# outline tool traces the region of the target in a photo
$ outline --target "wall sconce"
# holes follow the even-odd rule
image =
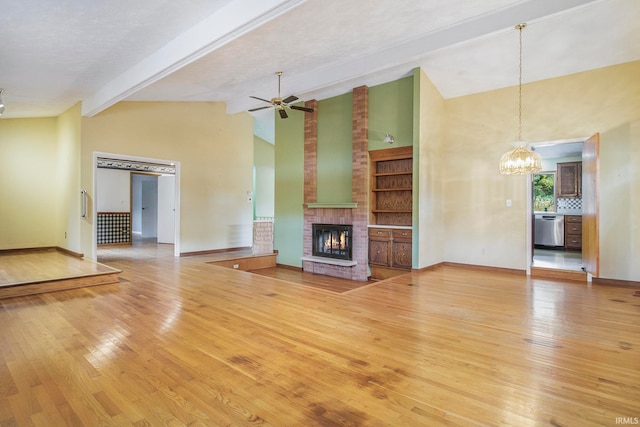
[[[389,144],[393,144],[395,142],[395,138],[394,136],[387,133],[384,138],[383,141]]]
[[[3,114],[5,110],[5,106],[2,99],[2,94],[4,90],[5,89],[0,89],[0,115],[2,115]]]

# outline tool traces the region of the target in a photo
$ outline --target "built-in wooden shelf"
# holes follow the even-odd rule
[[[375,188],[371,190],[375,192],[396,191],[412,191],[412,188],[410,187],[405,187],[403,188]]]
[[[382,176],[388,176],[407,175],[412,175],[413,173],[409,171],[405,171],[401,172],[397,172],[377,173],[373,173],[373,176],[377,177]]]
[[[368,258],[371,274],[371,278],[380,280],[410,271],[412,267],[412,257],[413,189],[413,147],[409,146],[390,149],[370,151],[370,217],[368,229],[368,245],[369,249]]]

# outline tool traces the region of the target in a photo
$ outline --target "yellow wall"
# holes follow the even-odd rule
[[[224,103],[184,102],[178,103],[146,102],[121,102],[93,117],[82,119],[82,186],[87,189],[92,203],[94,195],[93,160],[94,152],[102,152],[132,156],[176,161],[180,162],[180,252],[188,252],[250,246],[252,227],[252,204],[247,202],[247,192],[252,191],[253,145],[253,119],[247,112],[227,116]],[[82,247],[85,254],[90,254],[95,241],[93,230],[94,214],[90,211],[90,217],[82,223]]]
[[[640,280],[640,267],[634,254],[640,253],[640,142],[640,61],[523,85],[523,139],[532,142],[587,137],[599,131],[601,136],[600,206],[600,277],[624,280]],[[500,156],[510,148],[510,143],[517,139],[517,87],[446,100],[446,143],[443,148],[445,219],[445,261],[494,266],[524,270],[526,266],[526,176],[500,176],[497,165]],[[512,199],[512,207],[506,207],[506,199]]]
[[[59,191],[56,131],[56,118],[36,118],[34,119],[0,119],[0,249],[7,249],[56,246],[58,242],[58,212],[57,206]]]
[[[419,87],[418,106],[413,108],[418,110],[418,118],[413,120],[418,123],[420,129],[416,132],[418,139],[414,144],[414,156],[417,160],[414,164],[414,172],[418,178],[414,203],[418,205],[417,213],[414,217],[414,230],[418,230],[418,257],[417,268],[422,268],[443,262],[444,236],[443,177],[445,173],[442,167],[441,157],[444,140],[444,130],[445,104],[444,100],[422,69],[417,69],[415,79]]]
[[[77,252],[81,252],[80,217],[81,213],[80,190],[80,166],[81,104],[78,104],[57,117],[57,140],[58,144],[56,157],[58,170],[57,183],[58,194],[57,199],[57,226],[56,245]]]

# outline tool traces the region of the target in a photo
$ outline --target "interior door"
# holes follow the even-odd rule
[[[598,216],[599,198],[599,134],[595,134],[584,142],[582,156],[582,258],[585,270],[593,276],[598,278],[599,270],[599,214]]]
[[[175,242],[175,176],[158,176],[158,219],[157,242],[172,244]]]
[[[142,182],[142,193],[141,197],[142,203],[142,212],[141,216],[142,220],[142,238],[153,238],[157,237],[158,202],[158,192],[157,177],[152,177],[150,178],[145,178]]]

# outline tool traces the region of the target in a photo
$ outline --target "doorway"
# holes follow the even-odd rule
[[[582,236],[581,221],[582,216],[581,171],[582,153],[584,139],[533,143],[532,147],[542,158],[542,171],[531,175],[531,181],[528,185],[531,204],[528,239],[530,243],[530,267],[576,271],[584,271],[581,240]]]
[[[161,160],[100,153],[95,153],[95,188],[94,211],[104,197],[110,197],[97,189],[103,186],[99,181],[106,175],[97,171],[111,169],[119,176],[127,176],[126,180],[122,179],[112,186],[119,187],[120,205],[125,205],[122,210],[130,214],[130,235],[129,244],[104,246],[97,247],[97,239],[94,243],[94,259],[104,262],[111,260],[179,256],[179,163]]]

